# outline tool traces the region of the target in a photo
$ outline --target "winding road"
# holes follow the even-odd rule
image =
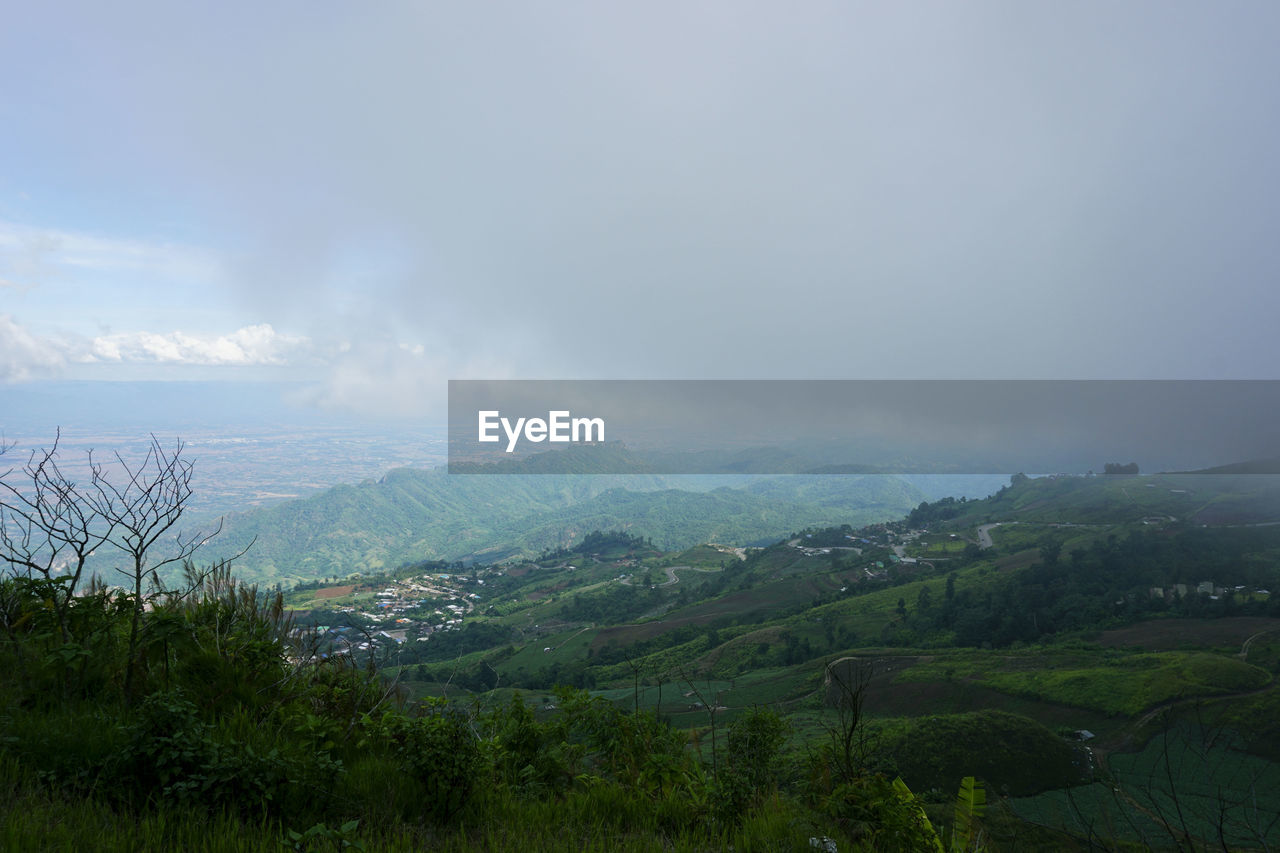
[[[707,573],[713,573],[723,571],[719,568],[702,568],[684,565],[680,566],[662,567],[668,576],[668,580],[656,586],[666,587],[678,583],[679,579],[675,573],[678,570],[686,570]],[[633,585],[631,577],[618,582],[626,585]]]

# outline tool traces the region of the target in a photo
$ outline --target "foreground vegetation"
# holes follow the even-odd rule
[[[59,583],[17,578],[0,583],[6,641],[0,648],[5,704],[0,711],[0,786],[6,803],[0,833],[9,848],[253,850],[337,848],[562,849],[567,836],[581,849],[805,849],[810,837],[834,836],[856,848],[912,850],[931,843],[935,833],[910,790],[862,767],[851,767],[831,748],[811,755],[802,778],[789,778],[778,765],[788,726],[778,714],[761,708],[741,716],[722,732],[708,764],[689,745],[689,733],[656,718],[567,687],[556,692],[554,713],[538,715],[518,693],[503,705],[451,705],[439,699],[408,703],[374,673],[339,659],[313,660],[278,596],[266,601],[219,569],[191,579],[190,589],[150,599],[139,645],[130,657],[127,637],[137,601],[100,589],[70,602],[64,626],[54,621]]]
[[[158,557],[152,547],[183,513],[191,467],[155,442],[145,464],[114,485],[101,468],[83,485],[61,476],[53,453],[31,458],[26,489],[4,485],[0,598],[0,837],[8,849],[626,849],[1055,850],[1138,847],[1264,849],[1280,844],[1278,629],[1275,613],[1279,527],[1194,528],[1169,516],[1102,524],[1076,481],[1057,486],[1019,478],[993,500],[923,503],[902,523],[805,528],[764,549],[705,544],[675,553],[633,533],[591,533],[531,558],[497,564],[415,563],[389,573],[261,593],[237,582],[224,562],[201,570],[187,558],[181,583],[160,569],[194,555],[203,534]],[[115,556],[130,585],[109,589],[85,570],[91,554]],[[1024,521],[1019,514],[1049,512],[1056,488],[1066,522]],[[1103,504],[1116,498],[1115,483],[1092,485]],[[1145,514],[1185,493],[1173,491],[1140,507]],[[1204,505],[1237,507],[1211,494]]]

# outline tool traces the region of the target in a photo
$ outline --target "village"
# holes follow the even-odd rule
[[[330,611],[342,615],[343,625],[317,624],[314,629],[321,655],[346,655],[369,652],[409,642],[426,642],[434,632],[458,629],[464,617],[472,612],[481,598],[481,593],[465,591],[467,586],[483,587],[485,581],[477,577],[448,573],[426,573],[421,575],[380,581],[380,588],[372,592],[357,592],[357,584],[322,589],[317,592],[316,599],[354,599],[353,604],[340,603]]]

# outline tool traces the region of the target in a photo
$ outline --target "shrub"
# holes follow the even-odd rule
[[[776,787],[776,767],[780,749],[787,736],[787,723],[774,711],[761,708],[753,708],[737,718],[729,727],[727,756],[724,768],[719,774],[715,786],[715,807],[718,818],[727,824],[738,823],[746,812],[755,807]]]
[[[384,714],[379,720],[368,720],[368,727],[374,739],[390,750],[405,768],[425,788],[427,813],[436,822],[449,822],[463,810],[473,794],[476,781],[481,771],[481,754],[479,741],[469,720],[461,713],[446,706],[443,700],[428,700],[424,705],[426,712],[422,717],[410,718],[394,713]]]

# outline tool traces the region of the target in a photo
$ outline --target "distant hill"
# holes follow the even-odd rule
[[[1280,457],[1268,459],[1244,462],[1187,472],[1191,474],[1243,475],[1280,475]]]
[[[1213,525],[1254,524],[1280,521],[1280,477],[1257,470],[1248,476],[1234,472],[1222,473],[1215,469],[1207,472],[1127,476],[1057,477],[1019,478],[988,499],[952,506],[944,516],[928,520],[944,520],[952,527],[1003,521],[1063,523],[1120,523],[1140,521],[1149,517],[1169,518],[1189,523]],[[1228,470],[1246,466],[1225,466]]]
[[[250,581],[287,582],[372,571],[424,559],[493,561],[566,545],[593,529],[625,531],[650,538],[662,548],[677,549],[708,541],[742,545],[776,540],[795,530],[814,525],[861,524],[901,517],[928,495],[905,482],[891,477],[782,477],[770,479],[704,476],[606,475],[469,476],[400,468],[377,482],[338,486],[319,495],[230,517],[222,534],[201,554],[205,560],[229,556],[254,543],[237,564],[237,574]]]
[[[620,441],[597,444],[570,445],[560,449],[535,451],[490,461],[497,453],[479,460],[455,460],[450,463],[450,472],[456,474],[628,474],[632,473],[679,474],[690,472],[713,475],[782,474],[820,475],[833,474],[888,474],[906,470],[946,474],[965,469],[981,470],[980,462],[969,465],[940,461],[907,460],[879,449],[843,446],[750,447],[741,449],[659,450],[630,447]]]

